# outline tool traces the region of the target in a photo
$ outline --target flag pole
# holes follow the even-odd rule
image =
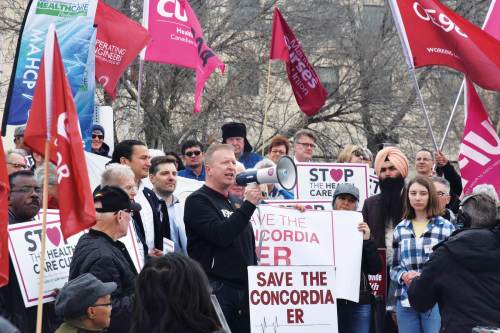
[[[426,107],[424,103],[416,76],[414,63],[404,27],[396,0],[389,0],[389,3],[394,22],[399,36],[406,62],[409,68],[410,74],[412,76],[414,83],[418,99],[421,105],[429,135],[430,135],[435,149],[437,152],[438,148],[437,143],[431,126]]]
[[[269,60],[268,63],[268,69],[267,82],[266,93],[264,101],[264,114],[263,133],[262,138],[263,138],[261,150],[263,157],[265,154],[265,141],[266,143],[265,136],[265,131],[267,127],[268,115],[268,109],[267,102],[269,94],[270,87],[271,67],[271,60]]]
[[[454,103],[454,105],[448,122],[441,142],[439,147],[439,151],[442,151],[443,148],[449,131],[451,126],[452,121],[455,115],[459,100],[460,100],[462,93],[464,88],[465,80],[463,80],[458,94]]]
[[[141,105],[140,107],[141,101],[141,97],[142,83],[143,65],[143,61],[140,57],[139,60],[139,68],[138,79],[137,98],[137,114],[140,114]]]
[[[410,71],[410,72],[413,78],[414,83],[418,98],[421,105],[429,135],[430,135],[432,140],[435,151],[438,151],[438,147],[437,142],[434,135],[426,107],[422,97],[417,78],[416,77],[415,70],[413,67]]]
[[[45,142],[44,169],[43,193],[42,202],[42,233],[41,238],[40,269],[39,277],[38,294],[37,316],[36,329],[36,333],[42,333],[43,305],[44,283],[45,270],[46,238],[46,220],[48,204],[48,187],[50,150],[50,141],[47,139]]]

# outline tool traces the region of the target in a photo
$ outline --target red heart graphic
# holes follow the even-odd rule
[[[343,174],[343,173],[342,169],[331,169],[330,171],[330,175],[332,179],[336,182],[337,182],[342,178]]]
[[[57,227],[53,227],[51,228],[47,228],[46,233],[47,233],[47,237],[50,241],[53,244],[57,247],[60,243],[61,239],[61,235],[59,230]]]

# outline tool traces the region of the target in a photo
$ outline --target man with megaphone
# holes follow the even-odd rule
[[[209,147],[205,155],[206,179],[205,185],[186,198],[184,217],[188,242],[188,253],[190,257],[198,261],[206,272],[212,287],[212,292],[216,295],[230,328],[233,333],[250,332],[250,323],[248,303],[248,287],[247,266],[256,265],[257,261],[255,250],[255,239],[250,219],[256,208],[257,203],[262,200],[261,191],[257,188],[247,188],[243,204],[237,209],[232,205],[229,199],[229,188],[235,183],[236,173],[236,160],[232,145],[224,144],[215,144]]]

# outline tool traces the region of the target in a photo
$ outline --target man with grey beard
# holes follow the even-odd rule
[[[162,237],[173,241],[173,248],[174,252],[181,252],[187,255],[187,240],[182,219],[176,218],[179,201],[173,194],[176,188],[177,178],[177,171],[175,163],[169,157],[163,156],[159,156],[151,159],[150,178],[156,197],[155,210],[159,213],[161,221]],[[168,252],[168,247],[164,246],[164,252]]]

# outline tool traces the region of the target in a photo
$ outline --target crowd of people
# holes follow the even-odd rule
[[[124,140],[118,143],[108,157],[111,148],[104,143],[104,128],[96,124],[92,130],[92,152],[110,158],[94,192],[96,224],[78,240],[71,263],[68,282],[57,294],[56,301],[44,304],[43,332],[225,332],[229,327],[232,333],[250,333],[247,267],[258,263],[254,233],[250,220],[258,204],[267,199],[294,199],[294,195],[277,184],[267,184],[262,187],[237,185],[235,181],[237,174],[249,168],[267,168],[275,166],[281,157],[290,155],[296,163],[313,162],[316,145],[315,133],[304,128],[295,134],[291,143],[283,134],[273,138],[266,149],[267,157],[254,152],[243,123],[227,123],[222,126],[222,141],[208,146],[191,138],[179,146],[180,157],[174,152],[151,152],[145,143],[137,140]],[[382,147],[375,155],[365,147],[348,145],[338,155],[337,163],[365,163],[374,168],[379,179],[380,193],[367,198],[361,208],[359,189],[348,183],[337,183],[332,200],[333,210],[361,210],[364,221],[357,226],[363,237],[359,302],[337,299],[339,333],[398,332],[405,333],[470,332],[474,326],[500,326],[500,226],[498,218],[499,201],[495,189],[487,183],[477,187],[474,193],[461,199],[462,185],[460,176],[443,153],[420,149],[414,159],[414,177],[410,177],[410,162],[403,152],[395,146]],[[20,126],[15,133],[15,149],[7,152],[6,159],[10,185],[9,204],[9,224],[32,221],[41,208],[43,173],[42,157],[33,153],[23,144],[23,130]],[[25,308],[13,267],[10,262],[10,283],[0,289],[0,315],[8,320],[22,332],[35,332],[36,307]],[[380,273],[383,264],[376,248],[386,248],[387,273],[390,278],[386,301],[375,299],[367,275]],[[182,202],[174,193],[180,177],[205,183]],[[143,268],[139,272],[121,239],[130,231],[135,234]],[[52,165],[49,171],[49,208],[57,208],[59,204],[56,173]],[[375,321],[381,306],[385,315]]]

